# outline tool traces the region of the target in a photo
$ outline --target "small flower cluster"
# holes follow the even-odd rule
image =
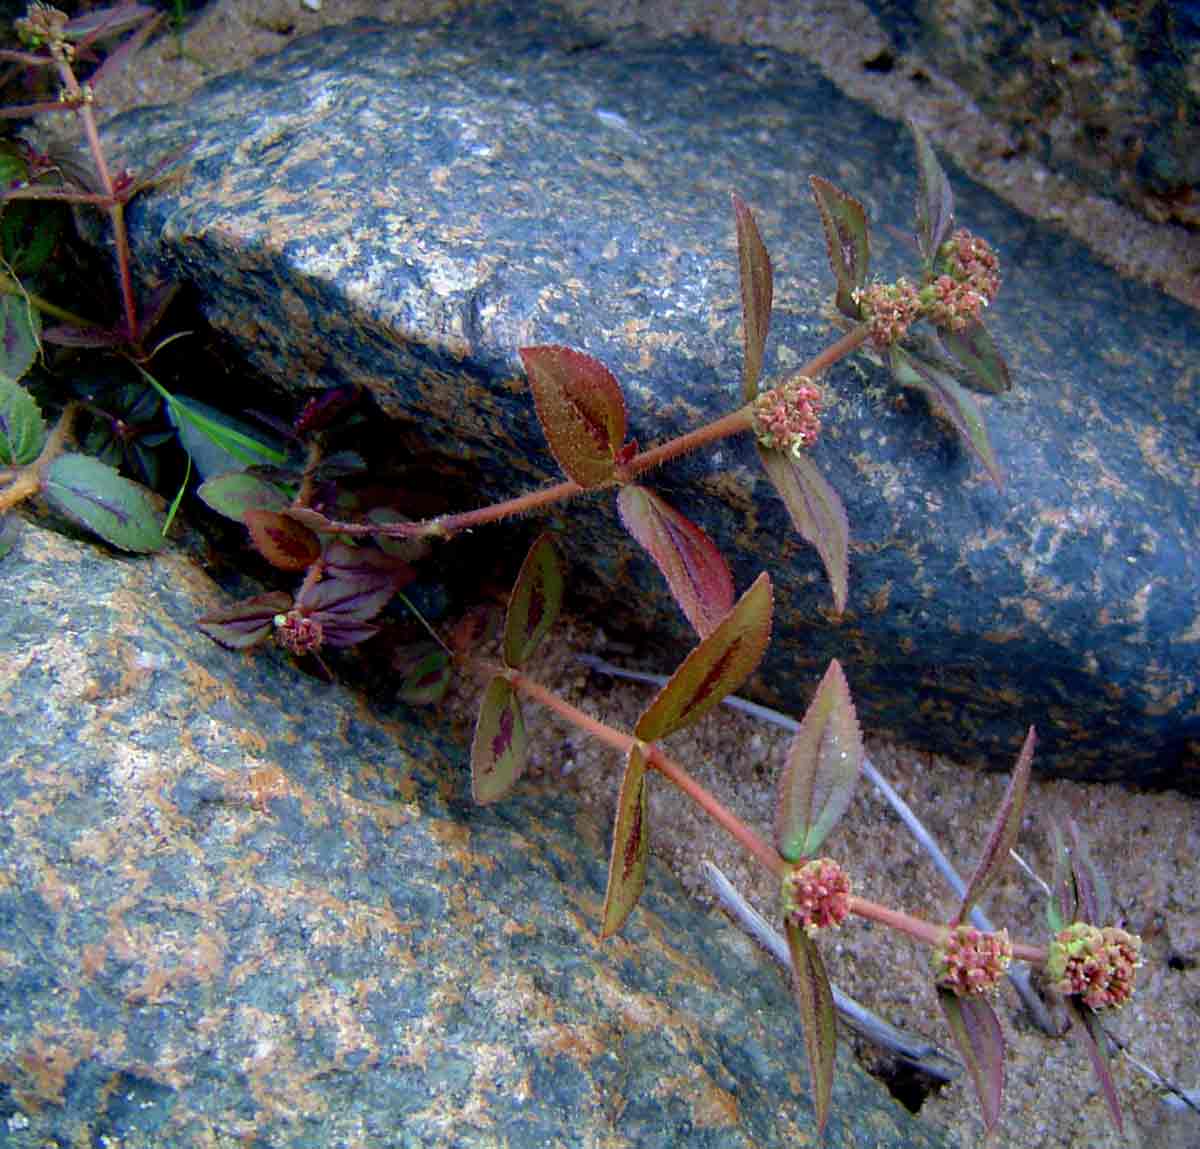
[[[935,951],[932,959],[935,978],[938,984],[953,991],[958,996],[971,996],[991,992],[997,988],[1011,961],[1012,947],[1007,930],[987,934],[972,926],[961,924],[950,929],[944,941]]]
[[[850,912],[851,883],[849,877],[838,863],[827,857],[807,862],[790,870],[784,877],[782,885],[783,914],[792,924],[802,927],[808,932],[841,924]]]
[[[66,14],[50,5],[36,1],[30,4],[25,17],[19,18],[14,22],[15,28],[22,40],[34,47],[40,47],[42,43],[48,42],[52,44],[63,42],[68,18]]]
[[[937,266],[940,273],[921,289],[920,300],[924,315],[937,326],[956,331],[964,330],[980,321],[983,308],[990,304],[998,292],[1001,278],[998,258],[988,243],[964,229],[960,229],[939,248]]]
[[[318,651],[324,643],[324,631],[321,623],[315,619],[307,616],[295,608],[286,613],[276,615],[273,620],[277,642],[292,654],[299,656]]]
[[[1141,938],[1115,927],[1098,927],[1082,922],[1076,922],[1057,934],[1051,945],[1046,968],[1054,989],[1061,994],[1080,997],[1091,1009],[1120,1008],[1131,998],[1134,989],[1136,968],[1140,965]]]
[[[766,448],[784,450],[796,457],[815,442],[820,432],[820,391],[809,377],[798,376],[758,395],[753,408],[754,431],[759,442]]]
[[[878,349],[885,349],[904,337],[912,323],[922,317],[922,296],[915,286],[902,276],[893,284],[874,283],[855,291],[853,297],[870,326],[871,340]]]

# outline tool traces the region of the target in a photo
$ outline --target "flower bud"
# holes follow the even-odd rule
[[[902,276],[893,284],[876,283],[854,291],[853,296],[870,328],[872,342],[878,349],[885,349],[904,337],[912,323],[921,317],[922,304],[920,296],[915,286]]]
[[[950,929],[942,943],[934,952],[932,963],[937,984],[951,990],[960,997],[987,993],[996,989],[1011,961],[1012,947],[1007,930],[991,933],[985,933],[970,925],[961,924]]]
[[[299,610],[293,609],[284,614],[276,615],[273,620],[277,642],[292,654],[299,656],[318,651],[324,642],[323,628],[320,622],[303,614]]]
[[[782,888],[783,914],[791,923],[803,927],[809,934],[818,929],[840,925],[850,912],[851,883],[848,876],[838,863],[828,858],[820,858],[794,867],[783,877]]]
[[[821,393],[811,379],[805,376],[797,376],[759,395],[753,405],[754,432],[759,442],[766,448],[784,450],[796,457],[815,442],[820,432],[820,405]]]

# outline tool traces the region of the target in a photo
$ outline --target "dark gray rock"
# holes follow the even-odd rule
[[[280,56],[205,88],[187,107],[142,111],[114,123],[109,141],[136,168],[191,142],[182,176],[132,211],[136,250],[148,270],[195,283],[206,313],[258,369],[291,395],[350,380],[367,387],[396,426],[395,451],[431,454],[470,479],[449,492],[459,509],[518,493],[558,476],[542,442],[515,350],[526,343],[567,342],[599,355],[625,383],[633,434],[644,444],[691,429],[739,402],[740,313],[729,192],[736,187],[756,209],[778,273],[768,372],[797,366],[833,339],[821,316],[832,286],[807,177],[820,172],[863,199],[874,220],[875,265],[887,276],[908,265],[907,247],[882,225],[909,226],[914,196],[912,149],[906,133],[843,98],[802,60],[699,42],[598,41],[545,16],[496,11],[424,30],[359,24],[298,42]],[[959,219],[994,242],[1006,266],[1006,284],[988,319],[1014,370],[1013,393],[981,401],[1008,484],[998,493],[938,419],[869,364],[842,364],[826,377],[835,402],[813,456],[846,500],[853,534],[850,610],[836,621],[817,556],[796,537],[745,441],[689,456],[653,480],[667,498],[702,523],[731,558],[740,587],[765,566],[777,583],[776,641],[756,685],[759,695],[798,712],[830,657],[843,660],[865,725],[930,749],[1008,767],[1030,722],[1040,729],[1039,765],[1070,776],[1196,787],[1200,621],[1196,447],[1200,325],[1192,312],[1097,265],[1074,243],[1014,212],[955,175]],[[601,494],[551,517],[576,565],[576,593],[592,596],[612,629],[655,634],[665,663],[690,643],[684,622]],[[494,528],[498,548],[521,549],[509,528]]]
[[[910,0],[870,0],[870,6],[899,49],[922,55],[963,88],[987,113],[1007,125],[1017,146],[1032,151],[1051,167],[1107,196],[1127,201],[1156,221],[1170,220],[1200,228],[1200,87],[1195,79],[1200,62],[1200,4],[1193,2],[1105,5],[1078,0],[1020,0],[1016,2],[945,3]]]
[[[743,937],[693,906],[657,865],[642,903],[620,937],[601,945],[595,936],[606,874],[603,836],[582,827],[569,799],[530,787],[496,809],[470,806],[464,754],[396,714],[377,713],[350,690],[307,677],[275,653],[245,658],[216,647],[193,624],[223,596],[181,555],[131,561],[28,524],[0,567],[0,974],[0,1144],[12,1149],[57,1145],[330,1147],[473,1146],[794,1146],[813,1136],[800,1035],[785,983]],[[943,1145],[847,1059],[838,1072],[827,1145],[934,1149]]]

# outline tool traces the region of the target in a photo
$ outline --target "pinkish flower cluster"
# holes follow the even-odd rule
[[[941,945],[933,953],[934,973],[937,984],[952,990],[957,996],[970,996],[990,992],[996,989],[1011,961],[1012,947],[1007,930],[987,934],[971,926],[961,924],[950,929]]]
[[[786,451],[796,457],[815,442],[820,432],[820,391],[809,377],[797,376],[759,395],[753,405],[754,429],[757,439],[764,447]]]
[[[841,924],[850,912],[851,883],[849,877],[838,863],[827,857],[810,861],[792,869],[785,875],[782,885],[783,914],[791,923],[802,927],[808,932]]]
[[[920,290],[920,300],[924,315],[937,326],[960,332],[979,322],[984,308],[990,304],[998,292],[1001,281],[998,258],[988,243],[964,229],[960,229],[939,248],[937,266],[941,272]]]
[[[277,642],[292,654],[299,656],[318,651],[324,642],[323,628],[319,620],[303,615],[299,610],[293,609],[284,614],[276,615],[273,620]]]
[[[1082,922],[1076,922],[1057,934],[1051,945],[1046,968],[1054,989],[1061,994],[1079,997],[1091,1009],[1120,1008],[1131,998],[1135,985],[1136,968],[1140,965],[1141,938],[1115,927],[1098,927]]]
[[[874,283],[854,291],[853,296],[870,328],[871,339],[877,348],[885,349],[904,337],[912,323],[922,316],[922,298],[916,287],[906,279],[902,277],[893,284]]]

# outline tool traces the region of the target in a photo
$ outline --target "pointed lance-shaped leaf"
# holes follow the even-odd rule
[[[743,319],[743,402],[750,402],[756,397],[758,380],[761,373],[773,299],[773,276],[771,262],[751,210],[737,194],[733,192],[732,199],[735,215],[739,261],[739,272]]]
[[[289,504],[290,500],[276,485],[250,472],[234,471],[210,479],[202,483],[196,493],[210,508],[231,519],[242,523],[247,510],[258,510],[283,511]]]
[[[503,646],[504,663],[514,669],[524,666],[540,644],[558,616],[563,596],[563,577],[557,553],[548,533],[543,533],[535,541],[526,556],[513,589],[506,616]]]
[[[813,856],[848,806],[861,769],[863,754],[861,733],[846,678],[838,661],[832,660],[791,743],[780,784],[775,827],[776,848],[788,862]]]
[[[568,477],[583,487],[599,485],[612,478],[626,430],[626,409],[620,385],[609,369],[590,355],[563,346],[546,345],[518,349],[532,389],[538,417],[552,454]]]
[[[1011,387],[1011,379],[1007,365],[988,329],[980,322],[959,332],[947,328],[938,328],[938,334],[946,351],[956,362],[960,369],[954,373],[965,385],[983,393],[997,394],[1007,392]]]
[[[1028,731],[1011,778],[990,830],[981,858],[965,890],[961,905],[951,924],[957,925],[964,920],[998,875],[1018,837],[1030,775],[1036,739],[1035,729],[1031,726]]]
[[[255,508],[244,511],[243,519],[255,548],[266,560],[278,569],[295,572],[303,571],[320,558],[322,546],[320,539],[304,525],[277,511]]]
[[[92,457],[73,453],[58,455],[42,475],[42,492],[53,506],[77,521],[115,547],[135,553],[149,553],[161,549],[164,544],[160,519],[145,489],[119,475],[113,468]]]
[[[1078,902],[1077,912],[1079,920],[1098,926],[1107,924],[1110,916],[1111,898],[1107,881],[1091,857],[1086,841],[1078,825],[1073,818],[1067,817],[1065,821],[1065,833],[1071,860],[1071,869]]]
[[[705,532],[647,488],[631,483],[621,486],[617,499],[619,515],[626,529],[650,555],[666,580],[674,598],[701,639],[711,633],[733,606],[735,585],[725,560]]]
[[[1123,1135],[1124,1129],[1122,1112],[1117,1091],[1111,1075],[1108,1052],[1108,1040],[1099,1019],[1093,1010],[1074,997],[1067,997],[1066,1004],[1075,1024],[1074,1028],[1089,1057],[1115,1128]]]
[[[756,444],[764,469],[784,504],[794,526],[803,539],[817,550],[829,578],[834,600],[834,609],[839,615],[844,611],[848,593],[848,519],[841,499],[810,458],[803,455],[796,457],[782,451]]]
[[[785,928],[792,964],[792,979],[793,993],[799,1008],[809,1069],[813,1103],[819,1133],[823,1131],[830,1111],[836,1052],[836,1015],[832,989],[816,944],[806,933],[803,927],[789,920]]]
[[[950,374],[916,354],[894,344],[889,350],[889,362],[893,375],[902,386],[915,388],[927,394],[947,417],[964,443],[983,465],[999,490],[1003,488],[1003,475],[995,458],[981,413],[973,398]]]
[[[472,745],[472,794],[476,803],[485,804],[495,802],[507,794],[525,770],[527,743],[526,733],[518,698],[507,680],[498,674],[489,683],[484,693]]]
[[[1076,920],[1077,901],[1069,851],[1064,833],[1057,820],[1050,818],[1052,865],[1051,891],[1047,906],[1047,921],[1052,932],[1057,933]]]
[[[986,998],[980,995],[961,997],[945,987],[938,986],[937,996],[955,1044],[967,1067],[978,1097],[985,1127],[989,1135],[999,1121],[1005,1088],[1004,1039],[999,1020]]]
[[[225,646],[236,649],[248,648],[265,640],[271,633],[275,617],[289,611],[293,605],[291,596],[283,592],[271,592],[238,602],[230,609],[205,616],[197,620],[198,627],[211,638]]]
[[[869,267],[869,234],[865,213],[861,203],[821,177],[811,176],[810,183],[825,234],[829,259],[837,282],[836,307],[843,314],[854,320],[862,319],[861,309],[853,294],[866,283]]]
[[[643,750],[636,743],[630,747],[618,798],[617,814],[614,823],[601,935],[604,939],[618,932],[637,902],[644,888],[648,857],[648,829],[645,775],[646,765]]]
[[[949,235],[954,223],[953,195],[948,181],[925,135],[914,122],[908,121],[916,146],[919,187],[916,208],[916,236],[926,271],[931,271],[937,250]]]
[[[718,626],[692,650],[641,716],[635,728],[635,737],[648,742],[663,738],[696,722],[720,703],[725,696],[737,690],[756,668],[766,649],[770,635],[773,599],[770,579],[764,572],[743,595]]]

